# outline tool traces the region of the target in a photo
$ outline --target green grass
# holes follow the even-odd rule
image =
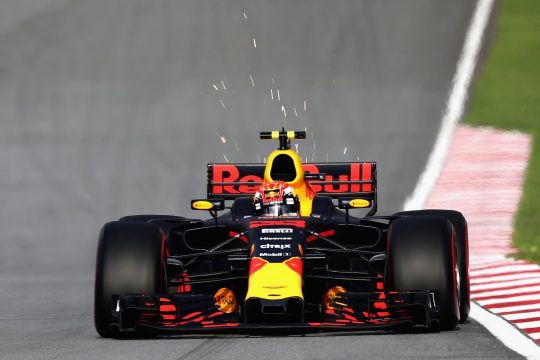
[[[515,223],[515,231],[513,237],[514,245],[520,250],[519,257],[540,263],[540,0],[508,0],[500,2],[500,10],[497,15],[494,37],[491,50],[486,62],[482,67],[479,78],[474,87],[469,111],[465,118],[465,122],[473,125],[490,126],[506,129],[516,129],[533,135],[533,151],[528,167],[525,186]]]

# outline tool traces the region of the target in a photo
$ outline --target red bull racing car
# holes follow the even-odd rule
[[[375,217],[377,206],[376,164],[372,162],[330,163],[302,163],[298,154],[290,148],[290,140],[305,138],[305,131],[283,131],[261,132],[261,138],[279,140],[279,148],[269,155],[266,164],[208,164],[208,197],[191,201],[191,209],[209,212],[211,216],[206,220],[164,215],[133,215],[105,224],[99,238],[96,267],[94,320],[97,332],[104,337],[140,336],[159,333],[236,332],[249,333],[271,331],[300,332],[425,327],[429,329],[449,330],[468,317],[469,296],[467,223],[460,212],[449,210],[420,210]]]

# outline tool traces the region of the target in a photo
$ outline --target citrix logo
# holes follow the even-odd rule
[[[289,244],[264,244],[260,245],[261,250],[262,249],[282,249],[280,250],[287,249],[291,249],[291,245]]]

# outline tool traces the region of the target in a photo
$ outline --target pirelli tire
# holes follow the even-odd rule
[[[439,216],[421,216],[398,218],[391,223],[389,233],[387,276],[390,290],[402,291],[429,290],[439,291],[436,299],[439,310],[439,329],[444,330],[451,330],[458,324],[460,316],[455,266],[456,256],[452,224],[446,218]]]
[[[469,270],[468,247],[468,227],[466,219],[461,212],[452,210],[427,209],[429,210],[407,211],[398,213],[395,215],[406,216],[441,216],[446,218],[452,223],[455,233],[455,239],[457,252],[458,282],[458,286],[460,310],[460,322],[464,322],[468,318],[470,310],[470,287]]]
[[[100,234],[97,252],[96,263],[94,303],[94,321],[97,332],[104,338],[121,337],[118,329],[114,326],[113,313],[113,296],[117,295],[142,293],[149,294],[163,293],[166,284],[163,260],[164,244],[160,231],[156,225],[142,222],[115,221],[105,224]]]

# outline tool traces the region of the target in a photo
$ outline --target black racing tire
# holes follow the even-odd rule
[[[96,260],[94,311],[94,321],[97,332],[104,338],[121,337],[120,333],[113,327],[112,296],[131,293],[159,294],[164,292],[166,282],[164,270],[163,258],[164,244],[158,227],[152,224],[136,222],[125,222],[116,221],[105,224],[100,234]]]
[[[438,290],[439,324],[441,330],[452,330],[457,324],[460,316],[456,278],[455,264],[456,258],[452,224],[446,218],[438,216],[415,216],[399,218],[391,222],[389,233],[387,276],[390,290],[401,291],[428,290]]]
[[[469,269],[468,246],[468,227],[466,219],[461,212],[453,210],[426,209],[428,210],[404,211],[394,215],[407,216],[422,216],[426,215],[437,216],[442,216],[446,218],[452,223],[455,233],[455,238],[457,253],[457,263],[459,274],[458,282],[459,286],[458,288],[460,304],[460,323],[466,321],[469,315],[470,309],[470,286]]]

